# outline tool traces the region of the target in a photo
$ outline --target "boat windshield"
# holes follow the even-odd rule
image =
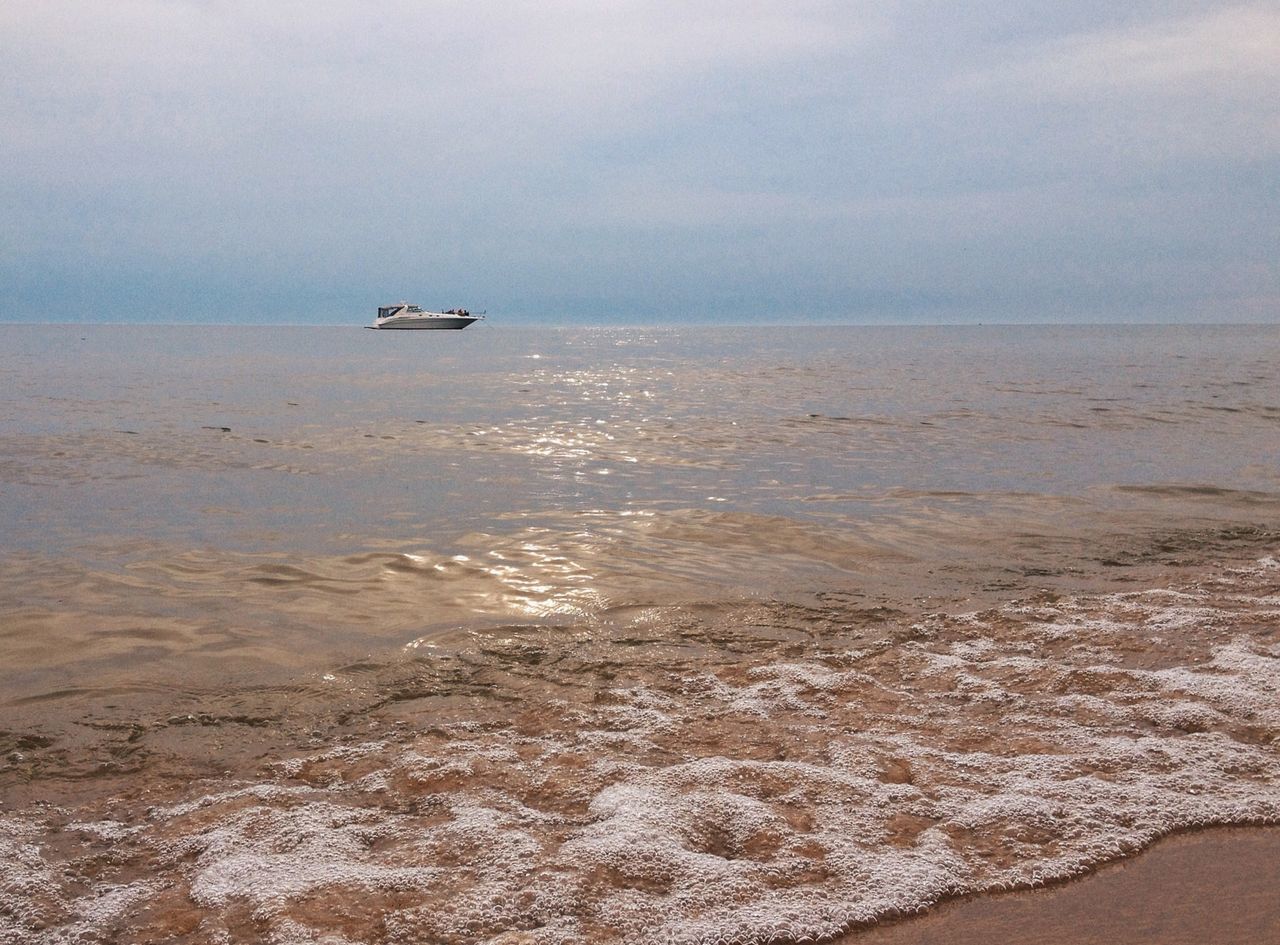
[[[416,305],[412,305],[407,308],[408,313],[422,313],[421,307]]]

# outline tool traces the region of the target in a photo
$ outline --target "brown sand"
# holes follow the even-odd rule
[[[1280,942],[1280,828],[1223,828],[1171,836],[1140,856],[1116,863],[1077,881],[1038,890],[994,896],[966,898],[947,903],[923,916],[867,930],[844,938],[841,945],[972,945],[1011,942],[1033,945],[1180,945],[1186,943],[1221,945],[1257,945]]]

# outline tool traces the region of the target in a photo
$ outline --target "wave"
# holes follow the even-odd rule
[[[1249,566],[1200,572],[1192,581],[1100,595],[1036,594],[981,612],[867,619],[829,599],[822,611],[765,601],[627,615],[642,638],[655,628],[666,642],[637,654],[635,640],[528,637],[496,627],[478,646],[413,648],[402,663],[356,665],[332,680],[348,703],[343,715],[314,732],[312,750],[282,751],[250,777],[215,777],[188,789],[162,780],[78,809],[10,814],[1,825],[7,934],[53,943],[89,926],[106,938],[226,937],[355,942],[769,942],[823,938],[957,894],[1035,885],[1073,875],[1191,825],[1278,822],[1280,648],[1269,629],[1280,614],[1280,562],[1269,556]],[[242,732],[248,723],[211,717],[203,725]]]

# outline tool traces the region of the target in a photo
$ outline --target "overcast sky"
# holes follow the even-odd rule
[[[1022,0],[1018,2],[624,2],[218,2],[8,0],[0,5],[0,320],[368,322],[376,304],[406,298],[427,306],[484,308],[501,323],[784,320],[911,321],[1280,321],[1280,5],[1138,0]]]

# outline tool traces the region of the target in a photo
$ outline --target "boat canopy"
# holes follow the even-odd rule
[[[424,314],[423,309],[418,305],[414,305],[404,302],[393,305],[383,306],[378,307],[378,318],[385,318],[400,314]]]

